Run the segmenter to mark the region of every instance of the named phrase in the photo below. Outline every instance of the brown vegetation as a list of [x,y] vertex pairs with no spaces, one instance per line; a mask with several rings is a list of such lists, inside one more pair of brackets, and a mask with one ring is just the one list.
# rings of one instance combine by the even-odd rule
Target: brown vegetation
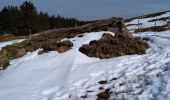
[[5,34],[7,35],[4,34],[2,35],[0,35],[0,42],[3,42],[17,39],[26,39],[28,37],[26,36],[16,36],[9,34]]
[[[32,52],[40,48],[44,49],[38,53],[41,54],[50,51],[57,51],[60,53],[62,53],[69,50],[73,45],[70,41],[64,41],[60,42],[62,39],[67,38],[72,38],[76,36],[82,37],[84,32],[101,31],[110,31],[116,33],[116,37],[107,34],[103,35],[102,39],[98,41],[92,41],[89,45],[85,45],[80,48],[80,51],[83,52],[89,56],[94,57],[105,58],[109,58],[114,56],[118,56],[126,54],[133,54],[138,53],[140,54],[145,52],[146,47],[142,45],[144,42],[133,39],[132,38],[126,27],[122,18],[115,18],[115,17],[108,19],[104,20],[100,20],[95,22],[73,28],[64,28],[51,30],[43,32],[38,35],[31,36],[25,41],[21,43],[16,44],[2,48],[0,52],[1,57],[0,64],[3,68],[4,69],[9,64],[9,60],[15,59],[21,57],[27,53],[25,52]],[[101,46],[97,46],[98,44],[102,44]],[[125,51],[129,50],[129,52]],[[134,49],[129,49],[131,48],[133,48]],[[121,50],[120,51],[120,52],[117,51]]]
[[166,25],[162,26],[156,26],[144,28],[137,29],[136,28],[135,33],[142,32],[149,32],[147,31],[154,32],[159,32],[163,31],[170,30],[170,28]]
[[72,42],[68,41],[58,42],[54,40],[50,40],[38,42],[37,43],[38,39],[35,43],[35,41],[31,41],[27,40],[26,41],[12,45],[7,46],[2,48],[2,50],[0,52],[0,67],[1,65],[2,69],[5,69],[9,64],[9,60],[18,58],[23,56],[28,52],[34,51],[40,48],[43,48],[43,51],[40,51],[39,54],[41,54],[45,52],[52,51],[58,51],[60,53],[67,51],[73,46]]
[[96,57],[101,59],[105,59],[119,56],[125,55],[140,54],[144,54],[147,48],[148,48],[148,44],[145,42],[139,39],[127,37],[122,35],[116,35],[115,37],[110,34],[106,34],[105,32],[100,40],[96,40],[92,41],[88,44],[83,45],[79,50],[81,52],[85,54],[90,57]]
[[97,100],[109,100],[111,94],[110,89],[106,89],[105,91],[98,94],[97,96]]

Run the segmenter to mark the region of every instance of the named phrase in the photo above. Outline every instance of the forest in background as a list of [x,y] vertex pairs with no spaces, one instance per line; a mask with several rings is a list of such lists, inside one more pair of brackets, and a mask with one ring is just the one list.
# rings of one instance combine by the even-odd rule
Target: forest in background
[[79,26],[87,23],[89,22],[84,21],[80,21],[74,18],[66,18],[59,15],[57,16],[50,16],[46,13],[42,12],[38,12],[35,6],[32,2],[28,1],[26,1],[18,7],[16,6],[9,6],[5,7],[1,10],[0,11],[0,33],[3,34],[3,33],[12,34],[18,36],[22,36],[32,34],[46,30],[58,28],[66,28],[70,27]]

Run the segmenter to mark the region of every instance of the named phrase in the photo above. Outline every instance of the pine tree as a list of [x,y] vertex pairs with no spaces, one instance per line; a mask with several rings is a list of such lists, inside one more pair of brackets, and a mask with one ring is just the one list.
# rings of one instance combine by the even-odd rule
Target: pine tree
[[36,9],[36,8],[33,3],[29,1],[25,1],[19,8],[15,6],[11,6],[5,7],[0,11],[0,32],[7,32],[8,34],[10,33],[16,35],[28,35],[31,29],[32,33],[36,33],[42,31],[50,29],[59,28],[63,28],[74,27],[76,23],[76,25],[82,25],[86,23],[88,23],[87,22],[76,20],[78,19],[72,18],[66,18],[59,15],[57,17],[55,16],[50,16],[46,13],[40,12],[39,14]]

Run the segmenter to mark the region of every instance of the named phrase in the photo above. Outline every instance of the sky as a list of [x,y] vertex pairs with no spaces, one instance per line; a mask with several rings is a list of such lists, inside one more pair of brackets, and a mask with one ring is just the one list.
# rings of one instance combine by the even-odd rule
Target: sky
[[[170,10],[170,0],[28,0],[33,2],[39,11],[47,12],[50,15],[56,15],[60,14],[62,16],[68,17],[72,17],[76,18],[80,20],[92,20],[108,18],[115,16],[118,17],[128,18],[145,14],[154,13],[152,12],[157,12],[161,11]],[[24,0],[0,0],[0,8],[1,10],[4,6],[11,5],[21,5]]]

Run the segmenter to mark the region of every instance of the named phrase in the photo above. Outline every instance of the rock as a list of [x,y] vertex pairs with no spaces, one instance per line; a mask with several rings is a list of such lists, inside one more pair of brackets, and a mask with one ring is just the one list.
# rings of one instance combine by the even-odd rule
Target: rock
[[113,77],[112,80],[117,80],[117,78]]
[[83,37],[83,34],[79,34],[81,35],[78,35],[78,37]]
[[107,84],[107,81],[106,80],[102,80],[102,81],[97,82],[100,84]]
[[103,87],[99,87],[99,90],[104,90],[104,88]]
[[79,98],[87,98],[87,95],[84,95]]

